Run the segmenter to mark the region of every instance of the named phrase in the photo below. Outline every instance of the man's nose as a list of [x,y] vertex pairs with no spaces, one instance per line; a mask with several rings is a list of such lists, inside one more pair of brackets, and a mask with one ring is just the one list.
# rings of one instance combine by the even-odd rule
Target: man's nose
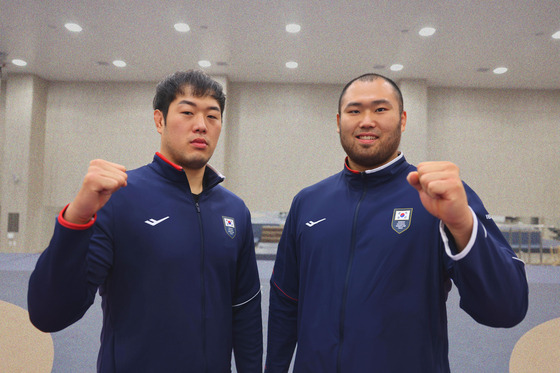
[[207,129],[207,127],[205,117],[204,115],[196,115],[195,118],[195,122],[193,130],[195,132],[201,132],[206,133]]
[[368,110],[367,110],[363,113],[363,117],[361,118],[360,125],[362,127],[371,127],[376,125],[374,114],[374,113]]

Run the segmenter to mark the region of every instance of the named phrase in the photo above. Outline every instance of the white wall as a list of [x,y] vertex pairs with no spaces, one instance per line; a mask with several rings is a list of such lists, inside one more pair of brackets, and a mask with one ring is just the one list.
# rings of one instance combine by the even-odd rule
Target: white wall
[[[43,188],[42,177],[45,133],[45,118],[47,90],[47,82],[35,76],[27,75],[20,75],[6,82],[6,89],[2,93],[6,95],[2,100],[2,109],[6,114],[2,115],[1,138],[2,165],[1,172],[0,225],[2,229],[0,239],[0,251],[9,250],[14,250],[37,246],[36,237],[33,228],[40,224],[39,220],[43,204],[41,197]],[[14,225],[15,231],[8,232],[8,216],[12,213],[16,214],[18,223]]]
[[[560,149],[560,91],[532,91],[484,90],[428,87],[427,110],[427,150],[414,149],[414,118],[409,118],[401,149],[416,162],[419,154],[427,154],[427,160],[450,160],[460,165],[463,179],[477,191],[492,214],[514,216],[537,216],[545,219],[545,223],[560,225],[560,193],[558,189]],[[266,84],[229,82],[226,107],[227,117],[226,134],[222,137],[223,159],[220,169],[227,177],[225,186],[242,197],[252,211],[287,211],[293,197],[301,188],[314,183],[342,169],[344,156],[336,130],[337,100],[343,85]],[[111,160],[134,168],[150,162],[155,151],[159,150],[159,136],[154,128],[151,104],[156,83],[83,83],[49,82],[46,113],[43,191],[44,209],[51,219],[59,208],[70,202],[80,185],[90,160],[99,157]],[[39,233],[45,246],[52,232],[52,224],[45,224]],[[405,109],[416,104],[413,96],[405,98]]]
[[101,158],[125,165],[129,169],[135,168],[150,162],[155,151],[159,150],[159,136],[154,127],[152,101],[155,91],[155,83],[78,83],[52,82],[49,86],[47,109],[45,160],[44,170],[45,174],[45,200],[47,205],[62,206],[69,203],[79,188],[89,165],[89,161],[96,158]]
[[336,124],[337,100],[343,86],[323,85],[263,84],[247,83],[234,83],[230,85],[229,102],[229,138],[226,147],[229,153],[225,171],[228,178],[228,187],[243,198],[252,211],[287,211],[295,194],[304,187],[312,184],[342,169],[345,155],[340,145]]
[[[5,136],[6,132],[5,125],[6,99],[6,82],[4,79],[2,74],[0,74],[0,170],[2,170],[4,166],[4,157],[5,141],[6,143]],[[4,177],[3,172],[0,176],[0,201],[2,200],[1,195],[3,195],[3,187]],[[0,215],[2,212],[2,207],[0,202]]]
[[540,217],[542,223],[556,225],[560,224],[560,145],[560,91],[504,90],[484,90],[431,88],[429,92],[429,119],[430,157],[434,160],[451,160],[461,167],[463,180],[476,190],[491,213],[509,216]]

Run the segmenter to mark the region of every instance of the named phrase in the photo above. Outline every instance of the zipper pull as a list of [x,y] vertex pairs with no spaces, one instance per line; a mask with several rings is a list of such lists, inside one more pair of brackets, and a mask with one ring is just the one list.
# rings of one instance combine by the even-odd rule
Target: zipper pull
[[198,202],[196,202],[195,205],[198,213],[200,213],[201,212],[200,207]]

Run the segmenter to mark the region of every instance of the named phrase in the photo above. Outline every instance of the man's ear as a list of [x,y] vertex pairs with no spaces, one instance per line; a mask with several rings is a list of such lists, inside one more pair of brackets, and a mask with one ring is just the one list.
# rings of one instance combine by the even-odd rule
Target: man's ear
[[163,113],[159,110],[155,110],[154,113],[154,120],[156,127],[157,131],[161,134],[165,125],[165,119]]
[[407,119],[407,115],[406,111],[403,111],[402,115],[401,113],[401,133],[405,131],[406,123]]
[[337,133],[341,134],[340,133],[340,115],[341,114],[337,113],[337,131],[336,129]]

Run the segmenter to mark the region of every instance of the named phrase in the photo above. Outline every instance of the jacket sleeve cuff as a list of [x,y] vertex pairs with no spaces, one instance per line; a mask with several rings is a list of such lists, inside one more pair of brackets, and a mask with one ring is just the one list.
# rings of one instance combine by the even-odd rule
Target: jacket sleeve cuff
[[59,224],[60,224],[66,228],[76,230],[85,230],[91,228],[94,224],[96,220],[97,215],[95,214],[88,223],[84,224],[77,224],[69,222],[64,219],[64,214],[69,205],[68,203],[61,211],[58,216],[58,220]]
[[453,260],[457,261],[465,257],[469,253],[473,246],[478,232],[478,220],[476,215],[469,205],[469,208],[473,217],[473,229],[469,240],[465,248],[459,253],[457,253],[454,242],[450,242],[448,235],[445,229],[445,226],[441,220],[439,228],[441,236],[444,244],[445,250],[448,256]]

